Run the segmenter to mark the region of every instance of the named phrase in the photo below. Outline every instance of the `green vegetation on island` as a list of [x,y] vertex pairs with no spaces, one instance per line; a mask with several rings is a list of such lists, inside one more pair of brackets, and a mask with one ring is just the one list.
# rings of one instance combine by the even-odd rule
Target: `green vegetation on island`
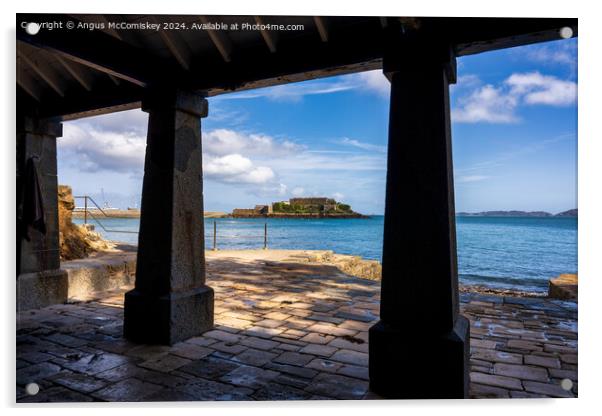
[[350,205],[336,202],[335,200],[328,200],[328,203],[324,204],[317,203],[313,204],[295,203],[286,202],[282,201],[273,203],[272,208],[273,213],[305,214],[318,214],[322,213],[327,214],[351,214],[355,213],[351,209]]
[[308,198],[292,198],[287,201],[274,202],[269,205],[257,205],[251,209],[244,209],[238,208],[233,210],[231,217],[318,217],[323,218],[327,217],[338,218],[364,218],[365,216],[353,211],[350,205],[338,202],[334,199],[323,197],[312,197]]

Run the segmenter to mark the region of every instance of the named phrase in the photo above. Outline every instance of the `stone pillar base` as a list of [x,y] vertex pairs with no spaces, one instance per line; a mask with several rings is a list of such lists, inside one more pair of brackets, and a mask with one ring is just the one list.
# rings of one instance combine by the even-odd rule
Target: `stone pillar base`
[[369,329],[369,364],[370,390],[384,397],[394,399],[447,399],[468,397],[469,379],[468,371],[470,346],[469,322],[464,316],[459,316],[452,331],[439,336],[433,336],[429,332],[429,328],[425,328],[419,333],[415,333],[412,329],[392,327],[381,321]]
[[163,296],[156,296],[143,293],[136,289],[130,291],[125,294],[124,316],[124,337],[136,343],[171,345],[183,340],[199,335],[213,328],[214,308],[214,291],[206,285],[186,291],[173,292]]
[[22,311],[30,309],[37,309],[56,304],[61,304],[67,301],[68,297],[68,276],[66,271],[59,269],[20,274],[17,280],[17,310]]

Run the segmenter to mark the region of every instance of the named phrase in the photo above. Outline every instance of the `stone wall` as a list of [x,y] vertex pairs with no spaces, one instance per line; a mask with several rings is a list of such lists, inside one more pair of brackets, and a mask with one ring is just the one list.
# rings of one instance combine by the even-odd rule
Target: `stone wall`
[[237,208],[232,211],[232,215],[235,216],[254,216],[262,214],[254,209],[245,209]]
[[307,198],[291,198],[288,202],[292,205],[313,206],[332,205],[336,205],[336,200],[324,197],[309,197]]

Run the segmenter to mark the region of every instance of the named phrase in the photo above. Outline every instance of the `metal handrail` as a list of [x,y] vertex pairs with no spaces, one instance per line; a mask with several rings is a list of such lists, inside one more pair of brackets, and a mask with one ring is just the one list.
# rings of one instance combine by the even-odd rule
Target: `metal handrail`
[[[87,224],[87,217],[88,215],[106,232],[138,234],[138,231],[114,230],[106,228],[102,223],[92,212],[88,210],[88,206],[87,201],[90,200],[93,204],[106,218],[111,218],[96,202],[92,197],[85,195],[83,196],[74,196],[74,199],[84,199],[84,224]],[[268,228],[267,221],[264,225],[263,244],[263,248],[264,250],[268,248]],[[217,250],[217,221],[214,221],[213,226],[213,251]],[[222,236],[219,238],[259,238],[262,236],[254,235],[239,235],[235,236]]]
[[88,215],[106,232],[124,233],[133,234],[138,234],[138,231],[117,230],[107,229],[102,223],[92,212],[88,210],[88,199],[96,206],[97,210],[101,212],[105,217],[110,218],[110,217],[96,202],[92,197],[85,195],[83,196],[74,196],[73,199],[84,199],[84,224],[88,224],[87,219]]
[[87,200],[89,200],[95,205],[97,209],[103,213],[106,217],[110,217],[104,211],[96,202],[91,196],[85,195],[83,196],[75,196],[72,198],[77,199],[82,199],[83,197],[85,204],[85,210],[87,210]]

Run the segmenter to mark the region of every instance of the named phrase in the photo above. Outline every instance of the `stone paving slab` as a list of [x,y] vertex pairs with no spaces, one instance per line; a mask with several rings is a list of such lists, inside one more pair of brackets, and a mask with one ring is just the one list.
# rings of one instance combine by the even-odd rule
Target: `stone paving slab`
[[[208,255],[208,284],[215,289],[215,329],[172,346],[136,345],[122,338],[123,296],[128,287],[101,294],[87,301],[19,312],[17,326],[17,402],[106,401],[284,400],[379,399],[368,390],[368,330],[378,319],[380,287],[378,282],[348,276],[331,266],[286,258],[286,252],[277,258],[263,258],[261,252],[240,257],[221,252]],[[461,311],[471,322],[471,398],[577,397],[577,303],[539,298],[517,298],[464,292],[461,297]],[[24,387],[30,382],[38,383],[41,389],[37,396],[27,396]]]

